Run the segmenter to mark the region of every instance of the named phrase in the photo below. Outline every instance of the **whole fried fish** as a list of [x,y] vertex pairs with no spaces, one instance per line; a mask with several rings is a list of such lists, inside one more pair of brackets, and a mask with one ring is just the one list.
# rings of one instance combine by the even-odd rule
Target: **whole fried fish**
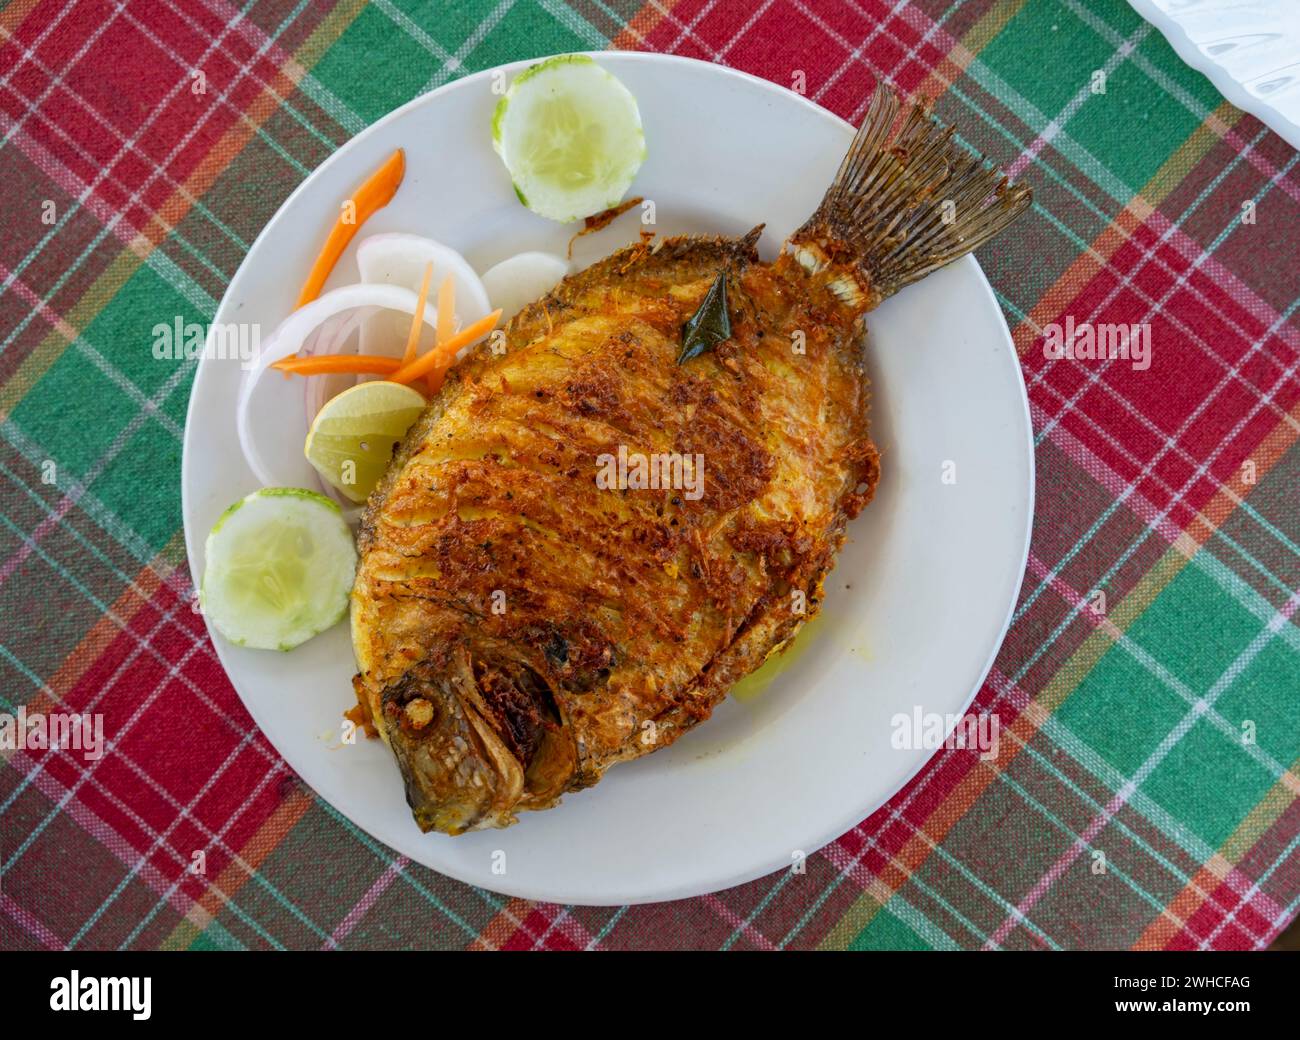
[[456,368],[402,443],[364,515],[352,609],[360,713],[394,751],[418,826],[452,834],[515,823],[517,812],[553,807],[564,793],[595,784],[611,765],[669,745],[708,716],[733,684],[784,647],[816,612],[848,522],[871,500],[881,469],[869,432],[861,316],[887,296],[985,242],[1028,206],[1030,194],[958,147],[923,102],[901,112],[897,94],[882,84],[822,204],[770,265],[757,258],[758,227],[740,239],[682,237],[630,247],[571,277],[509,321],[503,349],[486,344]]

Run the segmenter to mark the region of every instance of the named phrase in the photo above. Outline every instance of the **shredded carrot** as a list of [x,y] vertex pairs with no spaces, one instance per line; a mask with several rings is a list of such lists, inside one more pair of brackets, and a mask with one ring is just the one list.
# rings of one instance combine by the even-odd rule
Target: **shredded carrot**
[[[445,342],[455,334],[454,323],[455,295],[453,278],[448,274],[439,288],[437,307],[437,323],[435,345]],[[427,375],[424,380],[427,394],[431,396],[437,392],[442,383],[442,373]]]
[[413,362],[404,365],[391,375],[391,381],[408,384],[427,375],[438,384],[431,387],[431,392],[436,391],[455,358],[456,352],[475,341],[494,327],[501,314],[500,309],[473,323],[444,342],[439,343]]
[[[426,266],[402,361],[402,365],[408,364],[415,359],[421,330],[423,323],[423,318],[434,266],[432,260]],[[441,329],[441,318],[439,313],[438,328]]]
[[290,375],[311,375],[333,373],[384,374],[394,373],[402,367],[400,359],[379,355],[341,354],[302,358],[292,355],[276,362],[270,366]]
[[375,212],[390,202],[402,182],[404,174],[404,151],[398,148],[353,194],[345,204],[350,203],[355,210],[351,213],[339,215],[310,271],[297,303],[299,307],[316,299],[339,258],[361,225]]
[[452,276],[448,275],[441,284],[438,291],[437,304],[436,343],[440,344],[451,338],[454,333],[454,313],[455,301],[454,282]]

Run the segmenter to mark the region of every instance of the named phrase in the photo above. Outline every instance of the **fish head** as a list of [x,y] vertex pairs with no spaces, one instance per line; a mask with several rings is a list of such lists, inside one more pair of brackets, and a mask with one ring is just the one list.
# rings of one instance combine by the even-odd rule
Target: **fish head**
[[560,721],[545,683],[535,671],[518,662],[495,662],[473,656],[466,646],[419,662],[383,690],[380,701],[384,728],[402,773],[408,802],[421,830],[456,834],[475,829],[506,826],[516,821],[515,811],[552,805],[572,775],[576,761],[571,734]]

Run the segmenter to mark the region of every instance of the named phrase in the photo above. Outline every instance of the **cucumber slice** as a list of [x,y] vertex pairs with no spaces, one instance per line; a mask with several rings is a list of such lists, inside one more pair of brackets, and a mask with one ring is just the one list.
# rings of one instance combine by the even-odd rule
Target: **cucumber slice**
[[200,590],[200,609],[231,643],[252,648],[289,650],[342,620],[346,614],[358,556],[339,506],[320,494],[299,488],[268,488],[249,495],[226,510],[211,530],[205,545],[206,567]]
[[584,55],[559,55],[531,67],[518,75],[498,104],[493,119],[493,145],[510,172],[519,201],[539,215],[564,223],[604,211],[621,201],[647,154],[639,110],[634,97],[618,79]]

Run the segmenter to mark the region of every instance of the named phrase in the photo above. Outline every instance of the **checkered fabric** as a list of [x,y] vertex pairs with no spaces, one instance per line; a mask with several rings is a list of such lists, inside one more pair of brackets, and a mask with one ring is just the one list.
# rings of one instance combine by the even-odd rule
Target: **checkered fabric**
[[[1300,908],[1300,505],[1297,154],[1256,120],[1229,106],[1120,0],[572,0],[312,0],[9,0],[0,22],[0,712],[103,712],[110,747],[96,762],[66,752],[4,749],[0,773],[0,945],[6,948],[472,947],[1249,948],[1266,946]],[[340,144],[398,104],[461,75],[514,59],[603,47],[656,50],[725,63],[791,87],[802,70],[809,98],[857,122],[873,72],[938,97],[939,113],[1036,190],[1033,213],[979,253],[1020,350],[1033,416],[1039,495],[1029,567],[1010,633],[974,709],[998,712],[1004,729],[996,762],[966,750],[943,751],[885,807],[809,859],[806,874],[781,873],[704,898],[630,909],[535,905],[459,884],[392,854],[307,790],[253,725],[225,677],[191,601],[178,494],[181,438],[193,362],[156,362],[149,332],[159,312],[207,323],[250,243],[287,194]],[[1150,324],[1152,365],[1046,358],[1043,328],[1071,317],[1077,322]]]

